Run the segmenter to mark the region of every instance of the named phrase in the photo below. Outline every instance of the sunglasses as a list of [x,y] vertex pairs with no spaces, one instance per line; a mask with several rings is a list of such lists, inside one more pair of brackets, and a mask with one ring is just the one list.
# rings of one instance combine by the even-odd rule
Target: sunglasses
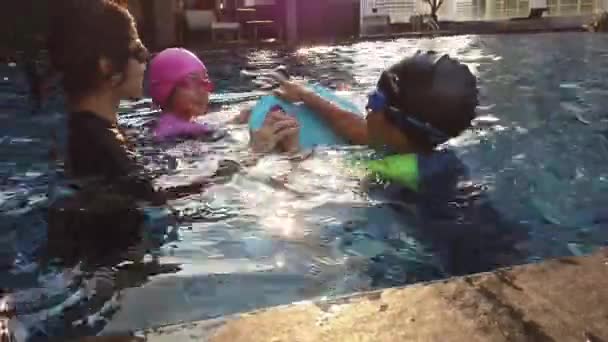
[[198,89],[202,88],[207,92],[212,92],[214,89],[213,83],[209,79],[205,71],[204,73],[191,74],[187,76],[180,80],[177,84],[178,87],[189,89]]

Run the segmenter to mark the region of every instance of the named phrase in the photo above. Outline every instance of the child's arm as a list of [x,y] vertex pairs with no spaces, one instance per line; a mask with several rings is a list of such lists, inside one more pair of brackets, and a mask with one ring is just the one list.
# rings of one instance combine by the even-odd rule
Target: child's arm
[[368,140],[367,125],[364,118],[352,112],[345,110],[326,100],[302,86],[292,82],[286,81],[281,83],[281,88],[274,93],[287,101],[296,102],[302,102],[309,107],[330,124],[330,125],[337,134],[343,137],[353,144],[360,145],[368,145]]

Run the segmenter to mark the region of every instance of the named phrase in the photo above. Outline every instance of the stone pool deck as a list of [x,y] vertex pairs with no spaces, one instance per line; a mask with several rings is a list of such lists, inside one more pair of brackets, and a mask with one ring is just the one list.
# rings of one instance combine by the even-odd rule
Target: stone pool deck
[[299,303],[211,320],[174,325],[149,330],[136,334],[143,337],[114,337],[86,339],[82,341],[141,341],[160,342],[193,341],[226,342],[250,342],[385,341],[497,341],[568,341],[587,342],[608,341],[608,249],[603,249],[590,256],[563,258],[491,272],[437,282],[356,294],[324,301]]

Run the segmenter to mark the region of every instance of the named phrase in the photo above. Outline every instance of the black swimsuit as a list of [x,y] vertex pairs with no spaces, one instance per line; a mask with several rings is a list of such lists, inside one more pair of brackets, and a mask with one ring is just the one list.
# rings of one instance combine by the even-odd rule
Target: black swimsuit
[[70,182],[77,191],[74,195],[58,198],[49,209],[48,253],[50,257],[58,257],[69,265],[85,259],[94,264],[101,263],[113,264],[121,260],[122,253],[141,242],[145,217],[137,201],[146,201],[156,204],[164,203],[163,193],[154,189],[151,178],[145,174],[143,167],[136,162],[133,154],[128,149],[123,136],[116,125],[90,112],[71,112],[68,117],[68,139],[66,169]]
[[67,168],[70,176],[79,179],[96,179],[104,183],[114,185],[119,192],[137,199],[150,201],[155,203],[163,202],[162,196],[153,188],[151,178],[146,175],[143,169],[135,160],[134,155],[127,147],[124,137],[116,125],[90,112],[73,112],[69,114],[68,125],[68,153]]
[[451,275],[461,275],[489,271],[496,268],[525,262],[525,255],[515,247],[518,243],[526,241],[529,237],[528,227],[506,219],[493,207],[482,187],[471,182],[467,167],[452,151],[446,150],[418,156],[418,164],[420,176],[420,189],[417,193],[397,183],[380,184],[371,187],[369,195],[376,199],[394,203],[413,204],[414,213],[406,212],[403,206],[396,206],[395,210],[402,214],[405,221],[418,228],[416,231],[417,237],[431,245],[441,260],[443,269]]

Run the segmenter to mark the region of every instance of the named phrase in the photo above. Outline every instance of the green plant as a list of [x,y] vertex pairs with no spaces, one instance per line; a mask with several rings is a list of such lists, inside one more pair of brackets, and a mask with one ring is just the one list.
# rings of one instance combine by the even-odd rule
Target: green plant
[[431,12],[431,16],[435,22],[438,22],[437,12],[443,4],[444,2],[444,0],[423,0],[429,5]]

